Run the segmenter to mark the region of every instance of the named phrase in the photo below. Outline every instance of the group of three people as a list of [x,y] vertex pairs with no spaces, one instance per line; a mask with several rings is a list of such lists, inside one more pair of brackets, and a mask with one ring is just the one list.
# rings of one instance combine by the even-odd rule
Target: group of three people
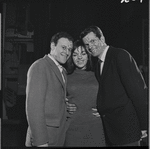
[[29,127],[28,126],[26,141],[26,146],[35,146],[40,147],[45,146],[57,146],[84,147],[123,146],[139,146],[140,140],[146,133],[147,129],[148,118],[147,87],[134,59],[126,50],[112,47],[107,45],[103,34],[99,27],[95,26],[90,26],[81,33],[79,40],[74,42],[72,37],[67,32],[59,32],[52,37],[50,44],[50,53],[32,64],[28,71],[27,77],[26,98],[26,114]]

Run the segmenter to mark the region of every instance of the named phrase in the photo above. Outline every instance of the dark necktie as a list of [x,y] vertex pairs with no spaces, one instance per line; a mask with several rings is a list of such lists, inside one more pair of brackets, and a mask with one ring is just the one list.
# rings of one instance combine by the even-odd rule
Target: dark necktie
[[101,74],[101,62],[103,62],[99,59],[98,59],[96,72],[97,76],[97,78],[100,82]]

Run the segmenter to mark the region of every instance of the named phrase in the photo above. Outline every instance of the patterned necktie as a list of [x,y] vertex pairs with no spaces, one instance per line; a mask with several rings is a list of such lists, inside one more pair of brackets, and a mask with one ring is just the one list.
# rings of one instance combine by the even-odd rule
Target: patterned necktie
[[66,82],[65,75],[66,77],[66,70],[65,72],[64,68],[62,68],[62,71],[64,83]]
[[60,65],[58,66],[60,69],[61,73],[64,83],[66,82],[65,79],[65,74],[66,76],[64,68]]

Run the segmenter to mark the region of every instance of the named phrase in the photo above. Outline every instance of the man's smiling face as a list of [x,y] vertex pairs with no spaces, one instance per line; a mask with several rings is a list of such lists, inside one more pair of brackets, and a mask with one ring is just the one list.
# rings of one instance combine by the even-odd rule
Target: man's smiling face
[[66,38],[60,38],[57,43],[56,46],[54,43],[50,43],[54,46],[51,46],[52,53],[51,53],[52,55],[55,59],[56,60],[60,63],[62,64],[66,63],[66,62],[70,56],[71,55],[71,51],[73,47],[73,45],[72,41],[70,41]]
[[103,46],[103,42],[92,32],[88,33],[83,39],[83,41],[87,50],[91,55],[95,57],[99,57],[103,52],[104,50]]

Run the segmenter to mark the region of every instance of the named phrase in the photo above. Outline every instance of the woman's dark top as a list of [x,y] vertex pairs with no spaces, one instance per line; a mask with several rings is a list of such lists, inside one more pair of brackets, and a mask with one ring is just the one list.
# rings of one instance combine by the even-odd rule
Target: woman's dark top
[[66,135],[66,139],[65,146],[105,146],[105,141],[103,131],[103,127],[102,122],[100,117],[98,118],[92,114],[92,108],[96,108],[96,103],[98,88],[98,83],[95,77],[95,76],[94,72],[90,71],[85,71],[77,69],[70,75],[68,75],[67,88],[67,98],[69,99],[69,103],[74,103],[77,107],[77,109],[71,117],[70,124],[69,128]]

